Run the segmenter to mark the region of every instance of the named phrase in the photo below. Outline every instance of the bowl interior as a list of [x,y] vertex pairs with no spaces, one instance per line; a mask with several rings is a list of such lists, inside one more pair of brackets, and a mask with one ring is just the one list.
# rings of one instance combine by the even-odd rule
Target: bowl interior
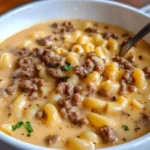
[[[86,0],[51,0],[49,1],[38,1],[16,9],[0,17],[0,41],[2,41],[13,34],[31,26],[37,23],[44,22],[49,20],[64,19],[70,19],[74,18],[94,20],[104,22],[116,25],[124,28],[134,33],[140,30],[145,24],[149,22],[150,18],[137,10],[131,7],[122,4],[111,2],[99,0]],[[8,136],[1,132],[0,133],[0,139],[18,148],[23,149],[24,145],[26,150],[35,150],[33,149],[40,150],[45,150],[48,148],[43,148],[31,145],[12,138]],[[148,134],[140,138],[122,145],[106,148],[108,150],[125,150],[130,148],[135,149],[139,148],[141,143],[145,143],[150,141],[150,135]],[[150,35],[145,37],[146,40],[150,39]],[[143,146],[140,148],[143,149]]]
[[[8,13],[0,18],[0,30],[1,28],[0,41],[1,41],[13,34],[23,29],[40,22],[44,22],[53,19],[67,19],[72,18],[89,19],[108,23],[123,27],[124,28],[134,33],[135,33],[142,28],[145,24],[149,22],[150,18],[149,17],[145,15],[145,16],[137,10],[131,7],[116,3],[112,2],[97,0],[51,0],[49,1],[41,1],[24,6],[17,9]],[[147,35],[146,39],[150,38],[150,36],[148,37]]]

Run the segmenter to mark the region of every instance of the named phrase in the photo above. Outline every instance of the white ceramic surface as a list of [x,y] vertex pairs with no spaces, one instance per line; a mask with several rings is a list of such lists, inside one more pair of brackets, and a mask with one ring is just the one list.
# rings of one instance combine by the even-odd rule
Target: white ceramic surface
[[[105,22],[126,28],[128,30],[135,33],[147,23],[150,21],[149,16],[132,7],[118,3],[106,1],[98,0],[50,0],[46,1],[40,1],[36,2],[23,6],[11,11],[4,15],[0,17],[0,41],[2,41],[11,35],[21,30],[29,27],[37,23],[47,21],[51,19],[62,19],[73,18],[88,19],[100,21]],[[31,145],[13,138],[1,132],[0,133],[0,150],[7,150],[14,150],[12,149],[19,150],[50,150],[50,148],[45,148],[37,146]],[[137,139],[127,143],[116,146],[102,149],[105,150],[150,150],[150,133],[149,133]],[[145,39],[150,41],[150,34]]]
[[149,4],[141,8],[139,9],[144,12],[150,16],[150,2]]

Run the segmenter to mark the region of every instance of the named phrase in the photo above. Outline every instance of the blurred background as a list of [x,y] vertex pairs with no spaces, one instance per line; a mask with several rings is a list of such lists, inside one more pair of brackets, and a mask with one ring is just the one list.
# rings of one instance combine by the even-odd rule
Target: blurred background
[[[14,8],[27,3],[32,2],[37,0],[0,0],[0,15]],[[112,0],[115,1],[127,4],[133,6],[137,8],[141,8],[145,6],[147,6],[146,10],[148,14],[149,12],[150,14],[150,0]],[[149,3],[149,8],[148,6]]]

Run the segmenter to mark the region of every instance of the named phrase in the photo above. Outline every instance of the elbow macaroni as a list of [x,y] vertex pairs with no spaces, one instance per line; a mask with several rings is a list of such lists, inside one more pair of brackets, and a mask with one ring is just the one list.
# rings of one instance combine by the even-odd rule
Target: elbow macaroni
[[134,69],[133,73],[132,74],[132,78],[133,76],[135,86],[140,89],[144,89],[146,85],[146,80],[144,72],[140,69]]
[[77,43],[78,44],[82,45],[87,43],[91,40],[90,39],[89,37],[85,35],[82,35],[78,38]]
[[99,141],[98,136],[98,135],[93,132],[89,131],[85,131],[80,134],[80,138],[88,141],[94,143],[98,143],[98,139]]
[[113,39],[109,39],[107,44],[107,48],[111,51],[112,54],[117,54],[119,52],[119,48],[118,43],[117,41]]
[[57,54],[64,56],[67,55],[68,51],[66,49],[62,48],[58,48],[54,50]]
[[94,144],[93,143],[82,139],[76,138],[71,138],[67,141],[69,142],[67,143],[69,147],[73,150],[94,150]]
[[83,44],[83,48],[85,53],[93,52],[94,50],[94,45],[91,43],[85,43],[87,44]]
[[103,82],[102,82],[99,87],[99,90],[101,93],[106,92],[112,93],[110,94],[114,96],[118,93],[120,86],[120,84],[119,83],[115,81],[108,80]]
[[87,75],[86,80],[85,78],[85,82],[88,86],[89,83],[93,83],[96,87],[97,86],[99,85],[101,80],[101,76],[100,76],[99,72],[95,71]]
[[11,54],[7,53],[3,53],[2,55],[1,53],[0,60],[0,68],[5,69],[11,68],[12,64],[11,60],[12,60],[11,56],[12,58]]
[[44,106],[44,111],[47,117],[46,120],[48,126],[54,126],[59,124],[61,120],[60,121],[60,117],[56,108],[53,104],[46,104],[45,108]]
[[72,52],[79,53],[80,54],[84,52],[84,50],[81,45],[74,45],[72,48]]
[[115,125],[117,123],[115,121],[110,119],[107,117],[100,115],[96,113],[89,113],[87,116],[88,119],[90,124],[94,127],[98,128],[102,127],[106,125],[107,126],[111,126],[111,127]]
[[105,67],[105,69],[104,72],[106,76],[107,74],[108,79],[116,79],[117,78],[117,74],[119,69],[119,67],[118,63],[114,62],[112,62],[108,63]]
[[135,99],[134,99],[132,100],[131,101],[131,105],[135,108],[140,109],[144,108],[144,105],[139,101]]
[[25,111],[25,118],[30,121],[33,121],[35,119],[35,115],[39,109],[40,108],[36,105],[34,105],[30,107]]
[[12,124],[4,124],[1,126],[1,130],[5,133],[9,135],[12,135]]
[[90,98],[85,98],[83,104],[85,107],[93,110],[104,110],[106,107],[107,103],[106,102],[96,98],[88,97]]
[[74,52],[69,52],[66,58],[66,61],[73,65],[74,66],[78,66],[79,64],[79,60],[78,55]]
[[108,102],[107,108],[107,112],[110,113],[116,113],[121,110],[122,110],[128,105],[128,101],[125,97],[121,96],[119,96],[118,98],[117,96],[116,102]]
[[18,96],[16,100],[14,101],[12,109],[14,109],[12,111],[14,116],[15,116],[17,120],[21,120],[23,116],[23,109],[25,105],[27,100],[27,96],[24,94],[20,94],[22,95]]

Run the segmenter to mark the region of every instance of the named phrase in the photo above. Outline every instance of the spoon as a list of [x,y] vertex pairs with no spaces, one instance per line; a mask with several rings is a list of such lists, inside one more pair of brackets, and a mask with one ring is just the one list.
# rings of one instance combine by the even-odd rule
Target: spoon
[[141,39],[147,34],[150,32],[150,22],[140,30],[131,40],[127,41],[128,42],[124,45],[119,53],[119,56],[123,57],[130,49],[133,45]]

